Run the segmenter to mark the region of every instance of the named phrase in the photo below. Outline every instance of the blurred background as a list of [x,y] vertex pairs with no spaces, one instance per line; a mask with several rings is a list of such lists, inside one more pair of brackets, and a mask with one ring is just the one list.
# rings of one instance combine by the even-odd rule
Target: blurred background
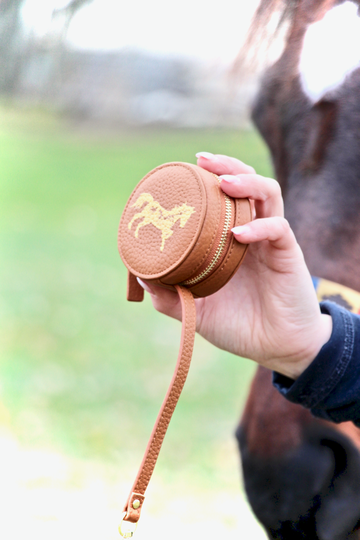
[[[117,229],[121,212],[134,186],[152,168],[167,161],[195,161],[195,152],[204,151],[233,155],[252,164],[260,174],[272,175],[267,150],[249,122],[249,106],[256,90],[258,74],[254,69],[233,77],[233,66],[257,3],[240,0],[184,0],[180,3],[162,0],[124,2],[120,0],[0,0],[0,291],[1,350],[0,373],[0,537],[8,539],[117,539],[121,511],[138,468],[155,419],[172,374],[180,340],[180,324],[154,312],[147,297],[142,305],[125,302],[126,274],[117,251]],[[219,351],[197,336],[192,366],[186,386],[173,419],[148,492],[146,504],[136,537],[140,538],[218,537],[262,539],[266,537],[252,516],[243,493],[238,453],[234,435],[255,366],[250,362]]]

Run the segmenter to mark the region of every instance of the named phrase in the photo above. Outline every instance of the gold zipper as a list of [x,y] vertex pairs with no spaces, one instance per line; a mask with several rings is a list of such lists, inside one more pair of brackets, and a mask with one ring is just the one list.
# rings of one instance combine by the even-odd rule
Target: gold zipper
[[187,280],[182,283],[185,285],[190,286],[196,284],[208,276],[212,271],[215,267],[219,261],[223,253],[226,246],[226,242],[228,233],[231,225],[232,207],[231,201],[228,196],[224,194],[225,202],[225,212],[224,225],[218,248],[217,249],[210,263],[199,275]]

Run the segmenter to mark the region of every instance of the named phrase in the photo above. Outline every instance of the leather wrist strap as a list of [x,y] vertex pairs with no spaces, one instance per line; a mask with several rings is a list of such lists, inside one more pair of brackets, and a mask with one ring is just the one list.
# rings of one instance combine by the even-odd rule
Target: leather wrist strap
[[135,525],[138,522],[145,497],[145,493],[155,467],[160,450],[169,424],[187,377],[191,361],[194,343],[196,324],[196,315],[195,302],[192,293],[183,287],[176,285],[176,289],[180,297],[182,309],[182,329],[181,340],[178,358],[175,370],[169,387],[156,421],[137,475],[125,506],[122,523],[119,527],[120,534],[125,537],[131,537],[134,531],[125,533],[122,531],[123,522],[130,522]]

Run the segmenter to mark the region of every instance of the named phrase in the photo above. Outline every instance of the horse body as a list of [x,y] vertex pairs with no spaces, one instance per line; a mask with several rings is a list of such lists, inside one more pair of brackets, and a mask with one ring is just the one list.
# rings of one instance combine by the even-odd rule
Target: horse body
[[[337,87],[314,102],[304,89],[299,70],[301,53],[307,28],[343,2],[299,0],[286,46],[283,55],[266,73],[253,110],[253,120],[270,148],[277,179],[282,186],[285,202],[285,212],[301,247],[311,274],[360,290],[360,67],[351,71]],[[316,419],[306,410],[283,399],[272,386],[270,373],[260,367],[254,380],[237,435],[241,451],[246,491],[255,513],[263,524],[270,538],[289,540],[331,540],[360,539],[357,528],[360,517],[360,431],[350,422],[338,425]]]
[[145,205],[141,212],[135,214],[129,223],[128,228],[131,229],[133,223],[138,219],[142,219],[135,229],[135,237],[138,238],[139,229],[144,226],[151,224],[160,230],[162,234],[162,239],[160,251],[163,251],[166,240],[172,236],[173,232],[172,228],[176,222],[180,220],[180,227],[183,228],[192,214],[196,210],[185,203],[170,210],[165,209],[158,202],[154,200],[152,195],[148,193],[142,193],[131,207],[141,208],[145,203]]

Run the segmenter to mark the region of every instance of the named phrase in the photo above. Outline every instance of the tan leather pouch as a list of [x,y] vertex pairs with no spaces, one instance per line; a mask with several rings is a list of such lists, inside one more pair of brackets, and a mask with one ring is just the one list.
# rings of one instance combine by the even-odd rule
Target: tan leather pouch
[[[119,227],[119,250],[121,257],[129,272],[140,278],[172,289],[179,284],[190,290],[195,297],[207,296],[217,291],[230,279],[241,263],[246,251],[247,247],[234,239],[231,228],[249,222],[251,218],[251,209],[248,199],[233,199],[224,194],[220,188],[217,176],[195,165],[184,163],[168,163],[158,167],[147,174],[135,188],[124,210]],[[128,293],[129,300],[139,300],[134,283]]]
[[118,531],[125,537],[132,536],[143,504],[145,491],[150,480],[167,428],[185,382],[191,359],[196,327],[196,314],[194,297],[204,297],[216,292],[228,282],[240,265],[248,247],[237,242],[230,229],[251,221],[251,208],[248,199],[233,199],[223,193],[217,176],[195,165],[179,162],[174,162],[161,165],[147,174],[136,187],[130,197],[122,215],[119,227],[118,244],[121,257],[129,272],[127,294],[128,301],[142,301],[143,289],[137,282],[136,277],[178,292],[182,307],[182,334],[179,355],[174,375],[154,427],[139,471],[124,508],[123,519]]

